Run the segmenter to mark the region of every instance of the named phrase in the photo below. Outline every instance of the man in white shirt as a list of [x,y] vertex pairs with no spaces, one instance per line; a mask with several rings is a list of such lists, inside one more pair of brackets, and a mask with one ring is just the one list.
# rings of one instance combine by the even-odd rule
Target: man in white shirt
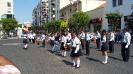
[[109,51],[110,53],[114,53],[114,45],[115,35],[113,31],[110,31],[109,34]]
[[85,34],[86,47],[86,55],[88,55],[89,57],[90,53],[90,42],[93,37],[90,33],[86,31]]
[[96,41],[97,49],[100,49],[100,43],[101,35],[98,30],[96,33]]
[[130,51],[130,47],[131,39],[131,35],[128,31],[128,29],[124,29],[124,38],[123,42],[121,46],[122,46],[121,52],[123,60],[123,61],[128,62],[130,54],[129,55]]
[[46,35],[43,33],[42,32],[41,38],[42,42],[42,45],[45,49],[45,41]]
[[82,49],[85,49],[85,32],[83,31],[81,31],[80,37]]

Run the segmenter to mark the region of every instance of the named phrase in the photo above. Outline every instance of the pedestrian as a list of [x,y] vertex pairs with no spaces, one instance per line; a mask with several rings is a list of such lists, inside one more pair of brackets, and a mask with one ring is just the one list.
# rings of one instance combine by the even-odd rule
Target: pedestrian
[[36,35],[33,31],[32,33],[32,42],[35,43],[35,39]]
[[46,36],[43,32],[41,36],[42,43],[42,47],[46,48],[45,47],[45,42]]
[[101,36],[101,50],[102,54],[104,57],[104,61],[102,61],[103,64],[107,64],[108,62],[108,56],[107,52],[108,48],[107,43],[106,31],[104,30],[103,29]]
[[114,47],[115,35],[113,31],[109,31],[109,51],[110,53],[114,53]]
[[101,35],[98,30],[96,33],[96,42],[97,50],[100,50],[100,43],[101,39],[100,41],[101,37]]
[[50,41],[50,46],[53,47],[54,46],[54,42],[55,38],[54,33],[51,33],[51,34],[48,40]]
[[90,43],[92,38],[93,38],[91,34],[90,33],[86,31],[85,34],[85,38],[86,44],[85,42],[86,46],[86,55],[88,55],[89,57],[90,53]]
[[27,34],[24,34],[24,37],[23,41],[24,47],[22,48],[27,49],[28,47],[28,38]]
[[121,52],[123,60],[123,61],[128,62],[129,61],[130,51],[130,47],[131,39],[131,35],[128,30],[129,29],[124,29],[124,37],[123,41],[121,45]]
[[80,35],[79,35],[81,42],[82,49],[85,49],[85,32],[83,31],[82,30]]
[[72,41],[71,46],[72,50],[70,55],[72,59],[73,63],[73,67],[79,68],[80,66],[80,58],[81,52],[79,51],[81,51],[80,47],[81,43],[80,40],[75,33],[72,33]]
[[60,51],[60,33],[58,31],[55,36],[54,45],[52,49],[53,53],[54,52]]
[[66,47],[67,38],[65,33],[63,32],[61,35],[61,45],[60,50],[61,48],[62,53],[61,53],[64,58],[66,55],[67,50],[66,52],[67,45]]

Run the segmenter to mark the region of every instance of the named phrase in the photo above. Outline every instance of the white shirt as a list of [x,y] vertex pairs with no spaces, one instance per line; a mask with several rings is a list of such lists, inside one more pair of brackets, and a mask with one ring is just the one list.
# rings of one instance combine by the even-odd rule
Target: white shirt
[[107,35],[104,35],[101,41],[102,43],[106,43],[107,40],[105,39],[107,39],[106,36]]
[[115,35],[112,31],[110,34],[110,38],[109,41],[114,41],[115,39]]
[[49,39],[51,40],[55,40],[55,37],[53,36],[51,37],[50,35]]
[[77,53],[78,50],[79,52],[80,45],[81,43],[79,38],[76,37],[72,39],[72,47],[76,47],[75,53]]
[[67,40],[71,40],[71,33],[68,33],[67,37],[66,35]]
[[12,65],[3,65],[5,66],[0,66],[0,74],[21,74],[21,73],[19,69]]
[[61,38],[61,42],[65,43],[64,44],[65,47],[67,41],[67,37],[66,36],[62,36]]
[[42,33],[41,38],[42,41],[45,40],[46,36],[43,34]]
[[96,36],[97,40],[99,38],[101,38],[101,34],[98,32],[97,32]]
[[80,37],[81,39],[85,39],[85,33],[83,31],[80,35]]
[[88,41],[90,41],[93,37],[91,34],[87,33],[86,34],[85,40]]
[[127,31],[124,35],[124,43],[127,43],[127,46],[129,46],[131,41],[131,34],[128,32]]

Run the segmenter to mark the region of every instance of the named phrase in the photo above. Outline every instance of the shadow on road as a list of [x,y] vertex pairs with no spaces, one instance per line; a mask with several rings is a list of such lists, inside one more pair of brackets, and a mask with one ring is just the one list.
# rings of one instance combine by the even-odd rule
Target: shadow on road
[[131,56],[129,57],[133,57],[133,56]]
[[115,59],[113,60],[123,61],[123,60],[115,57],[109,56],[109,58]]
[[63,62],[67,65],[72,65],[72,62],[70,62],[66,60],[62,60],[62,62]]
[[101,61],[100,60],[88,57],[86,57],[87,59],[91,61],[100,62],[101,64]]

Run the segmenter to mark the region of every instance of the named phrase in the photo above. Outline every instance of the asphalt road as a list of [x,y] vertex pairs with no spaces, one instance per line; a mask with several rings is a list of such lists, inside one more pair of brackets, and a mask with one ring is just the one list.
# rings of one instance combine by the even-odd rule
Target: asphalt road
[[[40,47],[34,44],[29,44],[29,49],[27,50],[22,49],[23,47],[22,40],[14,39],[11,39],[7,40],[0,40],[0,55],[6,56],[8,58],[16,64],[20,70],[21,70],[22,74],[133,74],[133,49],[132,51],[133,45],[131,45],[131,56],[129,62],[123,62],[121,56],[120,48],[120,44],[115,44],[115,51],[113,54],[109,54],[109,63],[104,65],[101,62],[103,58],[100,51],[97,51],[93,48],[91,48],[91,52],[90,56],[84,56],[86,55],[81,56],[81,67],[78,69],[73,68],[75,67],[71,67],[72,63],[71,64],[71,59],[69,56],[70,52],[67,53],[67,57],[61,57],[60,55],[53,53],[52,54],[49,50],[50,48],[48,44],[46,47],[47,48]],[[83,52],[85,51],[84,49]]]

